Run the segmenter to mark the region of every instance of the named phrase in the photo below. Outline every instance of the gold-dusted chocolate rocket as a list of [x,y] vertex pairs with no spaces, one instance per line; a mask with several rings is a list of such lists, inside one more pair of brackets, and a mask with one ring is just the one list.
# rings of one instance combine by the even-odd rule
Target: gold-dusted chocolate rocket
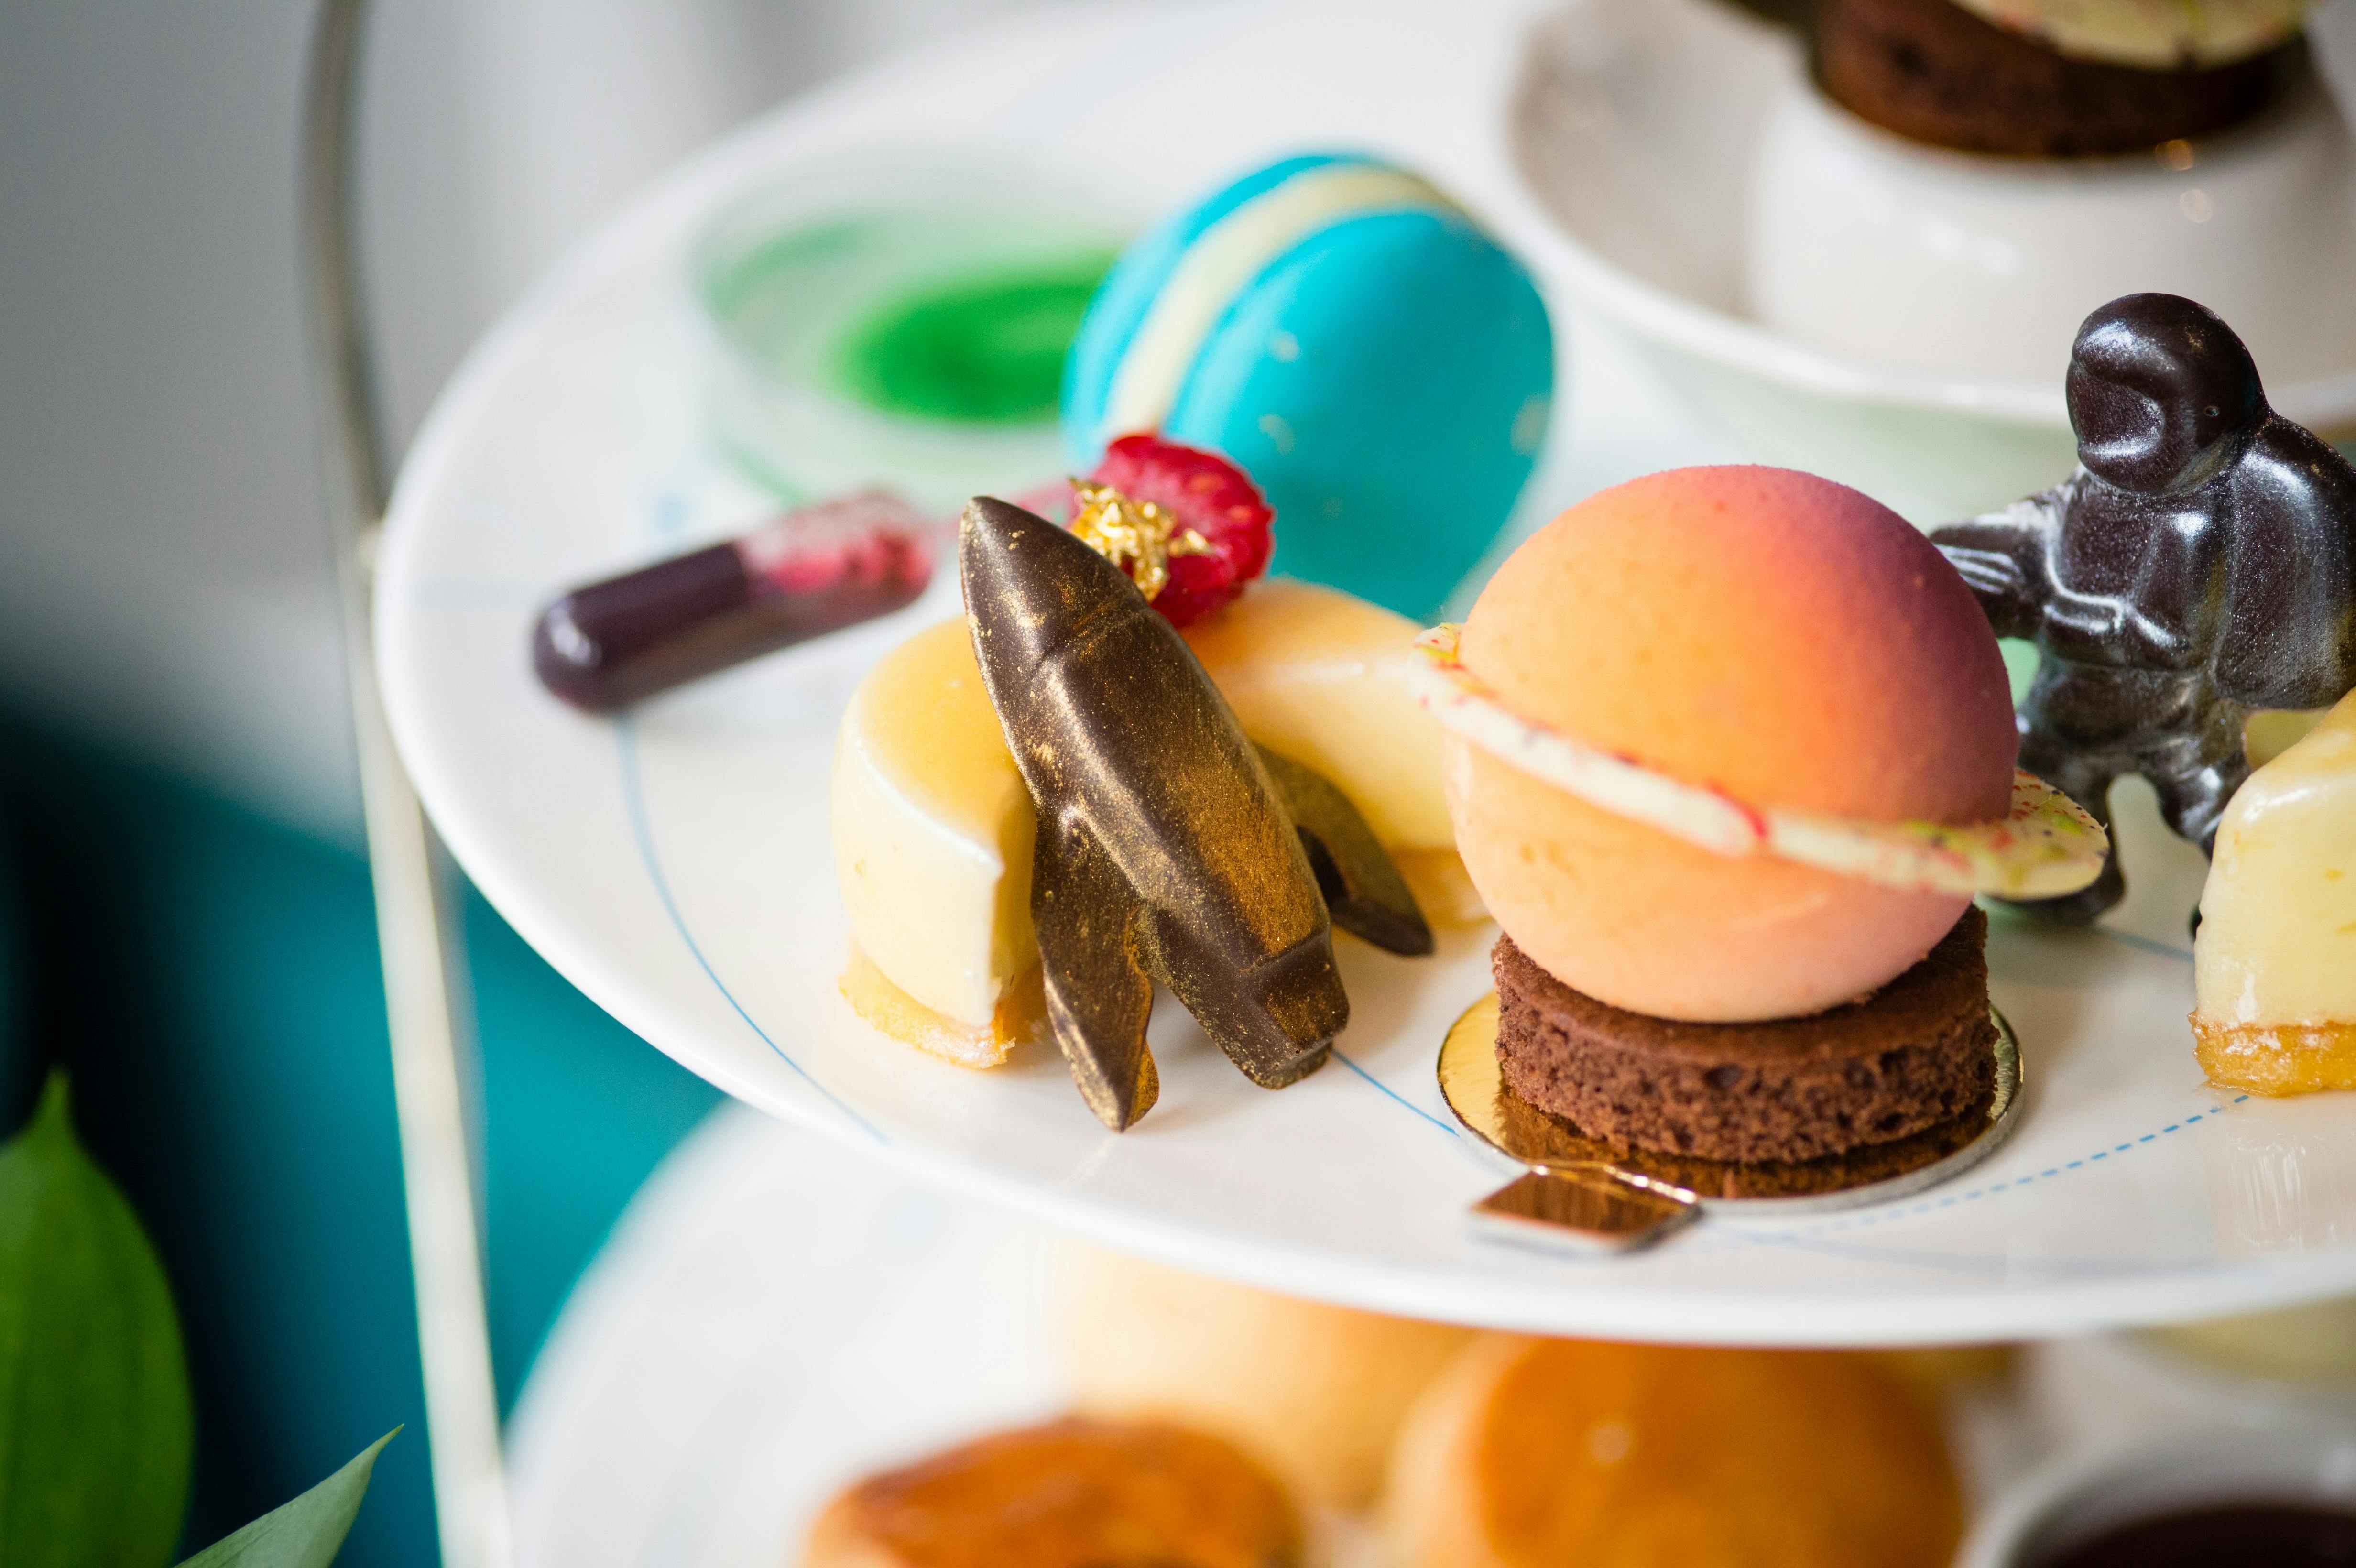
[[[1254,1083],[1280,1088],[1319,1067],[1348,1015],[1318,874],[1277,782],[1190,649],[1118,568],[1056,525],[1005,502],[982,496],[967,507],[960,533],[958,567],[983,681],[1039,813],[1032,896],[1050,1021],[1087,1104],[1113,1130],[1129,1127],[1154,1103],[1158,1083],[1145,1036],[1153,979],[1164,984]],[[1394,950],[1430,951],[1430,934],[1386,858],[1369,867],[1363,851],[1374,841],[1343,801],[1357,837],[1325,823],[1329,880],[1346,902],[1369,904]],[[1319,795],[1311,809],[1330,814],[1334,803]]]

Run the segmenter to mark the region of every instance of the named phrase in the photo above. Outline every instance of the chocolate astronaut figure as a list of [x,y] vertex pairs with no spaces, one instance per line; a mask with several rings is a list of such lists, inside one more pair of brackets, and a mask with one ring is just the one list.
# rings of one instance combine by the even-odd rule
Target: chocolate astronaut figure
[[[2243,726],[2252,709],[2322,708],[2356,685],[2356,472],[2323,441],[2270,411],[2249,351],[2207,308],[2175,295],[2143,293],[2115,300],[2088,317],[2074,343],[2066,391],[2081,465],[2062,485],[1991,515],[1937,529],[1931,536],[1967,580],[1998,635],[2034,640],[2042,661],[2019,716],[2020,763],[2108,825],[2107,795],[2115,778],[2136,773],[2153,784],[2169,827],[2208,852],[2228,799],[2248,773]],[[2030,906],[2078,923],[2091,921],[2125,893],[2115,851],[2100,880],[2082,892]]]

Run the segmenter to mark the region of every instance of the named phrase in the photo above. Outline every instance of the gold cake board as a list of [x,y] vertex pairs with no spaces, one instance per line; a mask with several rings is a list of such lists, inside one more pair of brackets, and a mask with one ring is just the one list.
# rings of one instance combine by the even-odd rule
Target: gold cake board
[[1474,1220],[1485,1232],[1506,1239],[1587,1250],[1622,1251],[1655,1243],[1709,1211],[1782,1220],[1866,1206],[1911,1197],[1976,1165],[2002,1144],[2020,1117],[2022,1072],[2017,1038],[2005,1017],[1990,1008],[1996,1030],[1993,1090],[1965,1112],[1914,1135],[1807,1162],[1729,1162],[1612,1147],[1523,1099],[1505,1082],[1496,1051],[1500,999],[1491,991],[1453,1023],[1440,1052],[1437,1072],[1441,1094],[1464,1127],[1485,1146],[1527,1168],[1515,1180],[1473,1206]]

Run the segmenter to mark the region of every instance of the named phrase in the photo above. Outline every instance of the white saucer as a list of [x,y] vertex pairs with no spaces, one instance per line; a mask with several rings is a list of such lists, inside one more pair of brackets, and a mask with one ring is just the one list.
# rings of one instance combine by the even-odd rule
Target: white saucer
[[[755,521],[766,503],[708,457],[693,428],[692,317],[679,269],[704,215],[795,163],[875,137],[1073,173],[1135,165],[1174,188],[1130,193],[1145,207],[1284,147],[1361,143],[1439,168],[1460,189],[1509,185],[1496,127],[1521,24],[1508,7],[1451,17],[1448,50],[1430,48],[1431,13],[1400,4],[1056,12],[958,40],[777,115],[666,181],[541,286],[480,347],[435,411],[401,480],[380,569],[380,654],[393,731],[429,809],[460,863],[513,925],[577,986],[654,1045],[744,1101],[964,1191],[1183,1266],[1413,1315],[1626,1338],[1787,1343],[1958,1341],[2198,1316],[2356,1288],[2356,1099],[2236,1104],[2203,1087],[2190,1054],[2184,919],[2199,885],[2200,858],[2160,832],[2143,796],[2123,812],[2135,897],[2106,934],[1996,934],[1995,1001],[2018,1027],[2030,1087],[2019,1133],[1970,1176],[1901,1203],[1806,1221],[1701,1224],[1644,1256],[1578,1264],[1480,1242],[1464,1211],[1496,1179],[1439,1103],[1431,1065],[1447,1024],[1486,987],[1486,933],[1462,933],[1421,964],[1343,944],[1356,1019],[1327,1070],[1280,1093],[1253,1089],[1171,1008],[1155,1020],[1162,1100],[1132,1134],[1105,1134],[1052,1059],[978,1075],[921,1057],[867,1030],[834,991],[846,939],[825,837],[824,779],[837,712],[862,667],[948,599],[711,681],[616,725],[571,713],[535,688],[524,655],[531,613],[555,590]],[[1652,467],[1718,454],[1602,337],[1581,339],[1569,443],[1548,454],[1532,508],[1538,515],[1644,458]],[[1150,58],[1131,116],[1072,116],[1069,82],[1105,80]],[[1198,112],[1208,101],[1268,109],[1248,121]]]
[[[2156,287],[2203,296],[2203,280],[2277,291],[2300,272],[2295,256],[2277,268],[2168,233],[2138,186],[2096,167],[2025,168],[2018,189],[1985,175],[1986,161],[1916,148],[1813,104],[1797,39],[1721,0],[1570,0],[1534,35],[1510,110],[1511,156],[1549,220],[1526,251],[1571,294],[1641,342],[1661,372],[1762,460],[1808,469],[1860,487],[1924,525],[1987,510],[2057,482],[2075,459],[2061,389],[2074,324],[2113,294]],[[2030,379],[1905,366],[1853,336],[1843,353],[1811,347],[1754,320],[1745,293],[1745,224],[1762,198],[1794,208],[1783,220],[1815,230],[1820,252],[1790,264],[1840,272],[1777,285],[1836,304],[1844,286],[1879,302],[1875,321],[1901,312],[1888,296],[1893,277],[1922,293],[1938,270],[1917,254],[1952,244],[2011,248],[1984,267],[1956,266],[1938,288],[2015,289],[2025,303],[2014,328],[2043,330],[2051,343],[2050,369]],[[2295,298],[2244,319],[2272,401],[2286,416],[2338,440],[2356,436],[2356,364],[2299,365]],[[2155,170],[2154,182],[2183,181],[2203,201],[2278,208],[2316,167],[2345,163],[2343,133],[2311,125],[2288,170],[2231,172],[2240,137],[2223,137],[2191,176]],[[2130,220],[2169,255],[2086,257],[2076,239]],[[2313,219],[2319,243],[2348,248],[2348,193],[2336,188]],[[1771,193],[1755,188],[1762,145],[1776,147]]]

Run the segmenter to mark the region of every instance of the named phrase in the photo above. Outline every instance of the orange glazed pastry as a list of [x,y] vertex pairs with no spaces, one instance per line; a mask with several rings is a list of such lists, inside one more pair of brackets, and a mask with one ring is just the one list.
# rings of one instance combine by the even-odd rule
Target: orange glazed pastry
[[1935,1419],[1899,1379],[1869,1358],[1847,1353],[1701,1349],[1563,1340],[1495,1339],[1478,1346],[1431,1392],[1408,1425],[1395,1456],[1388,1510],[1394,1561],[1408,1568],[1947,1568],[1962,1533],[1962,1501]]
[[993,1435],[857,1483],[830,1502],[814,1525],[802,1560],[804,1568],[1296,1568],[1301,1554],[1301,1527],[1287,1497],[1265,1472],[1221,1440],[1167,1425],[1072,1419]]

